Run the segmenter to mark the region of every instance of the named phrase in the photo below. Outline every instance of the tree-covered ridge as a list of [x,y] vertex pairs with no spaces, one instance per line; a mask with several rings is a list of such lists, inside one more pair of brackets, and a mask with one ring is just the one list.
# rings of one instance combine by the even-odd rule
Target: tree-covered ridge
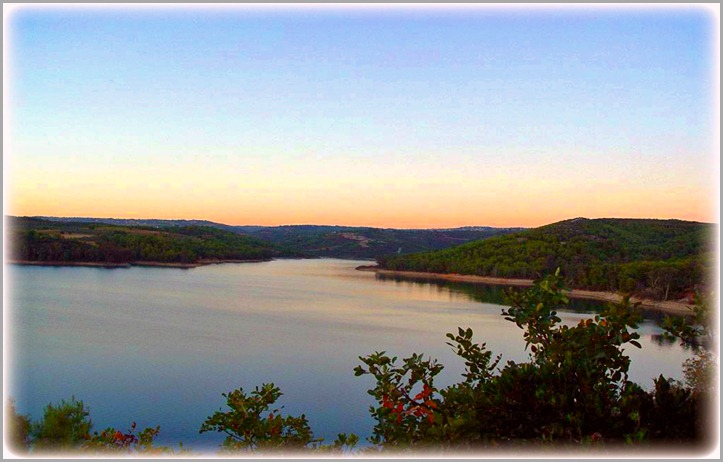
[[516,233],[491,238],[439,251],[381,258],[378,263],[384,268],[393,270],[467,274],[484,276],[514,278],[533,278],[560,268],[572,287],[583,289],[627,292],[654,299],[673,299],[706,282],[705,277],[714,257],[710,248],[713,226],[708,224],[677,220],[627,219],[594,219],[576,218]]
[[121,226],[89,223],[53,222],[32,218],[9,218],[9,250],[11,260],[38,262],[76,262],[109,263],[155,262],[164,263],[196,263],[206,260],[266,260],[280,256],[297,256],[292,252],[285,251],[273,245],[254,238],[210,227],[186,226],[163,228]]
[[124,226],[162,228],[193,226],[211,227],[257,238],[283,248],[295,251],[311,257],[322,257],[364,259],[373,259],[382,255],[395,254],[404,254],[441,249],[493,236],[519,231],[524,228],[499,228],[484,226],[472,226],[457,228],[435,229],[404,229],[323,225],[242,226],[230,225],[203,220],[126,219],[77,217],[73,218],[43,217],[35,217],[51,221],[103,224]]
[[333,226],[295,225],[297,226],[287,226],[267,227],[245,230],[251,235],[278,245],[305,252],[310,256],[361,259],[369,259],[392,254],[406,254],[440,249],[519,230],[518,228],[505,228],[477,227],[446,229],[405,229]]

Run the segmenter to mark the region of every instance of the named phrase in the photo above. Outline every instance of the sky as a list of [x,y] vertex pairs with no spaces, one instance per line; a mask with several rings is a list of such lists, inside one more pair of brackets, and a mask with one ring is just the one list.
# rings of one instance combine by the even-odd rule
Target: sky
[[625,7],[355,6],[237,6],[73,7],[4,5],[4,211],[5,215],[201,219],[236,225],[325,224],[406,228],[473,226],[538,226],[574,217],[672,218],[718,223],[719,159],[719,7]]

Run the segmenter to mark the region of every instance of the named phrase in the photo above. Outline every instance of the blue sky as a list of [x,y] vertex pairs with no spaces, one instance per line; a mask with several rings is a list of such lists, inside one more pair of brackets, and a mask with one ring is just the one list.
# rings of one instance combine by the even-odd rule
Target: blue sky
[[639,216],[712,220],[710,198],[714,182],[709,172],[718,128],[714,106],[714,47],[718,18],[703,8],[497,8],[266,8],[176,8],[19,8],[9,18],[9,90],[12,212],[16,214],[204,218],[236,224],[277,224],[307,222],[410,227],[485,224],[530,226],[576,216]]

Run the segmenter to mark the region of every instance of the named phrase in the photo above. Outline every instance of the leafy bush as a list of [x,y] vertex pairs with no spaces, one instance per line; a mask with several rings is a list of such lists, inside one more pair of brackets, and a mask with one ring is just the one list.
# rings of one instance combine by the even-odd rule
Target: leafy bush
[[[437,448],[461,449],[526,444],[584,445],[593,443],[678,442],[699,441],[702,433],[700,397],[692,390],[662,376],[655,380],[655,389],[649,392],[627,379],[630,360],[623,351],[627,345],[640,348],[635,331],[639,317],[637,306],[631,305],[628,298],[617,304],[609,304],[601,314],[571,327],[562,324],[555,311],[569,302],[564,294],[563,278],[557,273],[537,281],[530,290],[507,292],[511,307],[502,313],[521,328],[531,357],[528,363],[509,362],[499,369],[500,358],[492,359],[492,353],[472,341],[473,330],[459,328],[458,335],[448,334],[450,344],[465,361],[464,381],[443,389],[434,388],[433,379],[443,368],[434,361],[415,355],[403,360],[401,366],[382,352],[360,358],[363,364],[355,369],[357,375],[371,374],[377,382],[370,392],[379,402],[370,412],[377,422],[370,442],[384,449]],[[421,384],[423,390],[414,397],[412,389]]]
[[[171,448],[163,446],[155,446],[154,441],[160,431],[160,426],[146,428],[136,434],[136,423],[133,422],[130,429],[126,433],[111,427],[100,432],[96,432],[91,436],[86,436],[86,441],[81,447],[82,451],[91,453],[104,454],[109,453],[114,454],[124,453],[148,456],[153,455],[172,455],[175,453]],[[185,452],[181,443],[178,451],[181,453]]]
[[88,418],[89,414],[82,401],[77,401],[73,396],[70,401],[61,400],[57,405],[49,404],[45,407],[43,417],[40,421],[31,424],[30,432],[34,449],[41,450],[65,450],[77,447],[85,440],[92,426],[92,421]]
[[30,418],[27,416],[17,414],[14,401],[13,400],[9,400],[6,410],[7,440],[8,446],[13,450],[17,452],[26,452],[30,445]]
[[280,415],[280,409],[269,409],[282,395],[280,389],[270,382],[256,388],[247,395],[241,388],[223,395],[230,410],[225,412],[219,411],[208,417],[201,427],[200,433],[214,431],[227,434],[221,447],[226,451],[262,452],[275,451],[294,453],[305,450],[314,449],[330,452],[341,452],[345,449],[351,449],[359,439],[354,435],[339,434],[336,441],[330,446],[321,445],[322,438],[315,438],[304,415],[297,417]]
[[200,433],[211,431],[223,432],[227,435],[222,447],[227,450],[245,450],[249,451],[273,449],[300,450],[320,440],[314,438],[305,416],[295,417],[282,417],[279,413],[279,409],[269,410],[269,406],[273,405],[281,395],[280,389],[272,384],[262,384],[261,389],[257,387],[247,396],[243,389],[238,389],[223,395],[226,399],[230,411],[224,412],[218,411],[208,418],[201,427]]
[[113,428],[108,428],[100,433],[96,432],[91,435],[92,424],[89,413],[83,402],[71,397],[70,401],[61,400],[57,405],[51,403],[46,406],[41,420],[33,423],[29,417],[17,414],[12,400],[7,404],[7,419],[10,428],[7,435],[10,448],[17,453],[29,452],[34,453],[62,453],[69,452],[146,454],[150,455],[175,453],[171,448],[154,446],[154,441],[161,427],[147,428],[136,434],[136,424],[132,423],[130,431],[124,433]]

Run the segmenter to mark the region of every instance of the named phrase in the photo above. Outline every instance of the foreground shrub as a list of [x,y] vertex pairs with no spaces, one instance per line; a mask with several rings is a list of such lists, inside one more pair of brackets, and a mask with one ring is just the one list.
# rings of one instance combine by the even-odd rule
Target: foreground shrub
[[200,433],[214,431],[227,434],[221,446],[227,452],[240,451],[252,453],[270,451],[292,453],[313,449],[329,452],[340,452],[351,449],[359,439],[354,435],[339,434],[336,441],[330,446],[320,444],[323,439],[314,437],[304,414],[298,417],[281,415],[278,408],[270,409],[282,394],[279,388],[271,383],[256,388],[247,395],[241,388],[224,395],[229,411],[217,411],[201,425]]
[[[85,452],[110,455],[131,454],[148,456],[155,455],[172,455],[176,453],[169,447],[155,445],[154,441],[160,432],[160,426],[146,428],[138,433],[136,430],[136,424],[134,421],[129,430],[125,432],[110,427],[100,432],[96,432],[91,436],[86,436],[86,441],[80,448]],[[185,452],[181,443],[178,451],[181,453]]]
[[6,431],[6,440],[9,448],[18,453],[24,453],[28,451],[30,444],[30,432],[31,422],[28,416],[17,414],[14,401],[10,399],[5,410],[6,414],[5,422],[7,426]]
[[30,430],[33,448],[40,451],[61,451],[79,447],[86,439],[92,426],[92,422],[89,418],[89,412],[82,401],[77,401],[73,396],[70,401],[61,400],[57,405],[49,404],[44,408],[44,413],[41,420],[32,424]]
[[[499,368],[500,357],[493,359],[485,344],[474,343],[472,330],[459,328],[457,335],[449,334],[450,344],[465,362],[464,382],[442,389],[434,388],[433,379],[442,369],[441,365],[416,355],[403,359],[401,365],[381,351],[360,359],[364,363],[355,369],[356,375],[372,375],[377,383],[369,392],[379,402],[370,411],[376,422],[370,442],[384,449],[466,448],[497,447],[504,445],[565,445],[650,442],[686,443],[699,442],[703,433],[701,394],[692,388],[661,376],[654,381],[655,388],[648,392],[628,379],[630,360],[624,349],[630,347],[641,348],[635,330],[640,319],[637,305],[632,305],[627,298],[616,304],[610,304],[598,315],[572,326],[563,325],[556,311],[569,302],[564,294],[563,278],[558,273],[537,281],[528,291],[507,291],[510,306],[503,315],[523,330],[523,336],[530,354],[528,363],[510,362]],[[676,321],[677,330],[686,335],[685,342],[700,334],[682,321]]]

